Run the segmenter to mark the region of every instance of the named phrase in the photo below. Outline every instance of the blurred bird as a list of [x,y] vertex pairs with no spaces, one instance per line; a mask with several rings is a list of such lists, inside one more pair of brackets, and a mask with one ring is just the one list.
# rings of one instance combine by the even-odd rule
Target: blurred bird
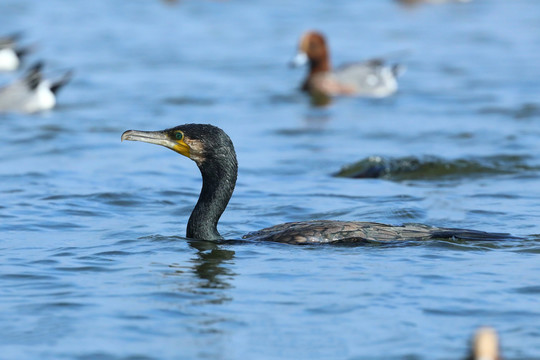
[[21,47],[17,45],[17,41],[19,40],[22,35],[20,33],[16,33],[5,37],[0,37],[0,71],[13,71],[18,69],[22,62],[24,57],[31,52],[31,47]]
[[417,5],[423,3],[435,4],[439,4],[453,2],[458,2],[465,3],[473,1],[471,0],[395,0],[398,2],[404,5]]
[[315,95],[321,94],[330,96],[339,95],[378,97],[386,97],[396,92],[398,87],[397,78],[405,69],[399,65],[387,66],[382,59],[374,59],[345,65],[333,70],[331,64],[325,37],[321,33],[314,31],[309,31],[302,36],[297,54],[291,62],[292,66],[310,65],[308,74],[302,85],[301,89]]
[[471,350],[467,360],[501,360],[499,352],[499,342],[497,334],[493,328],[487,327],[480,327],[476,332],[471,343]]
[[39,61],[29,69],[23,78],[16,81],[0,89],[0,112],[13,112],[32,113],[52,109],[56,103],[56,96],[59,90],[72,79],[73,71],[68,71],[59,79],[53,82],[44,78],[42,73],[43,63]]

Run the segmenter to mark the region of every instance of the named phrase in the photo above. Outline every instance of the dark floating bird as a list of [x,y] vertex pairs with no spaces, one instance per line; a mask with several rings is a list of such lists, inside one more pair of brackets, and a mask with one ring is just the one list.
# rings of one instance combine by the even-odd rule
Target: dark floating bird
[[[217,229],[217,224],[231,197],[236,183],[238,166],[233,143],[225,132],[219,128],[211,125],[195,124],[186,124],[160,131],[148,131],[128,130],[122,134],[121,140],[141,141],[166,147],[195,161],[202,174],[203,184],[199,199],[189,218],[186,237],[203,240],[217,240],[222,239]],[[310,221],[285,223],[247,234],[242,238],[259,241],[269,241],[294,244],[346,243],[372,241],[424,240],[431,239],[498,240],[513,238],[507,234],[495,233],[461,229],[432,227],[419,224],[408,224],[396,226],[370,222],[315,220]]]
[[540,170],[540,166],[532,166],[527,164],[527,156],[499,154],[479,157],[458,158],[449,160],[435,156],[415,157],[411,156],[394,158],[390,157],[371,156],[344,167],[333,175],[337,177],[342,177],[359,179],[372,178],[381,178],[398,181],[403,180],[420,180],[459,179],[484,176],[530,172]]

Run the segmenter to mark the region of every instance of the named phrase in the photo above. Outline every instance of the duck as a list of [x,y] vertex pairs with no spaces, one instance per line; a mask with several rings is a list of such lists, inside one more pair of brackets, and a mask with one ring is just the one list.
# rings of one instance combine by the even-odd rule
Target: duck
[[17,45],[17,41],[20,39],[21,35],[20,33],[16,33],[8,36],[0,37],[0,71],[5,72],[9,72],[14,71],[18,69],[22,63],[25,56],[31,52],[31,47],[21,47]]
[[[225,210],[233,193],[237,179],[238,165],[236,154],[232,141],[222,129],[209,124],[186,124],[159,131],[126,130],[121,136],[121,140],[138,141],[163,146],[194,161],[199,168],[202,178],[202,188],[197,202],[187,222],[186,237],[190,239],[216,241],[223,239],[217,229],[218,221]],[[509,234],[493,233],[462,229],[433,227],[420,224],[407,224],[396,226],[373,222],[321,220],[291,222],[273,226],[244,235],[243,239],[255,241],[266,241],[296,245],[353,243],[374,241],[379,242],[410,240],[445,239],[484,240],[500,240],[509,238]]]
[[66,72],[60,79],[53,81],[44,78],[42,71],[43,67],[43,62],[38,62],[29,68],[25,75],[20,79],[12,83],[0,88],[0,112],[10,112],[33,113],[52,109],[56,104],[56,98],[58,91],[66,85],[71,80],[73,73],[71,70]]
[[305,65],[309,66],[308,74],[301,86],[301,90],[314,95],[322,94],[328,96],[361,96],[377,98],[387,97],[395,93],[398,89],[397,78],[403,73],[404,69],[403,65],[395,64],[390,66],[386,65],[384,60],[376,58],[356,63],[347,64],[333,70],[331,64],[329,52],[325,36],[317,31],[308,31],[302,35],[296,56],[291,60],[291,66],[296,67]]

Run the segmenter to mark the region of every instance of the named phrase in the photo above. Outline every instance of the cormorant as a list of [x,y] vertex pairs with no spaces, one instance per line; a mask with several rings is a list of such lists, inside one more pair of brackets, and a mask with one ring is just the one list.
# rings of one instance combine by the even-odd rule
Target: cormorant
[[[203,240],[215,240],[222,239],[217,229],[217,224],[231,197],[236,183],[238,166],[233,144],[228,135],[221,129],[212,125],[198,124],[187,124],[160,131],[149,131],[127,130],[121,136],[122,140],[140,141],[164,146],[195,161],[202,175],[203,183],[199,199],[189,218],[186,237]],[[294,244],[336,243],[343,242],[417,240],[440,238],[456,238],[468,240],[498,240],[511,237],[506,234],[484,232],[471,230],[433,227],[417,224],[408,224],[396,226],[370,222],[316,220],[310,221],[285,223],[247,234],[242,238],[260,241],[269,241]]]

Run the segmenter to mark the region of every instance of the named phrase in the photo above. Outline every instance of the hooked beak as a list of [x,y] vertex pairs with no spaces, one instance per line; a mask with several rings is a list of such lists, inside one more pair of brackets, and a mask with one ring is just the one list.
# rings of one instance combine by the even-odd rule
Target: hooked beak
[[289,63],[291,67],[296,67],[303,66],[307,64],[309,59],[308,58],[307,54],[304,52],[298,52],[294,58]]
[[160,131],[149,131],[127,130],[121,135],[121,140],[137,141],[149,143],[163,146],[181,154],[185,156],[189,157],[190,153],[190,149],[188,145],[183,141],[176,141],[171,139],[166,132]]

